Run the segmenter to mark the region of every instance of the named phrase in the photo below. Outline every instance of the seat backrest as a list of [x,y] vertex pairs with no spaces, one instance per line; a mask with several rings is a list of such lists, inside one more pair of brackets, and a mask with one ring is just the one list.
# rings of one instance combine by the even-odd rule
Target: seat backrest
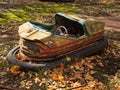
[[[55,23],[56,21],[54,29],[55,30],[58,28],[56,27],[63,26],[65,26],[68,30],[69,35],[70,34],[77,35],[77,34],[82,35],[84,34],[84,31],[82,26],[78,21],[64,15],[63,14],[57,13],[55,16]],[[71,28],[73,29],[70,29]]]

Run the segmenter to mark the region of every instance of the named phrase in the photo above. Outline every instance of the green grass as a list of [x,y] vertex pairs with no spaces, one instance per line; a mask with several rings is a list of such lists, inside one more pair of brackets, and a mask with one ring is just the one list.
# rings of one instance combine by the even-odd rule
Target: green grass
[[38,18],[44,16],[52,16],[56,13],[58,12],[69,13],[73,14],[77,13],[77,8],[75,7],[78,7],[74,4],[68,4],[58,3],[46,2],[42,3],[44,2],[40,2],[34,5],[30,5],[20,6],[19,8],[17,7],[11,8],[6,12],[8,13],[4,13],[0,14],[0,24],[8,24],[14,22],[18,22],[31,20],[37,18],[36,16],[38,16]]
[[10,22],[17,21],[22,21],[22,19],[18,17],[14,14],[12,12],[8,12],[6,13],[0,14],[0,23],[5,24],[12,23]]
[[10,42],[6,42],[5,45],[10,46],[15,46],[13,45],[17,44],[19,43],[16,41],[12,41]]
[[0,61],[0,68],[4,67],[8,64],[7,63],[6,61],[2,61],[1,63]]
[[94,15],[96,12],[95,6],[97,5],[96,9],[97,8],[101,8],[103,10],[104,8],[111,9],[119,8],[117,4],[112,2],[110,2],[103,4],[99,4],[99,7],[96,2],[96,4],[85,5],[87,4],[68,3],[63,3],[47,2],[43,2],[39,1],[32,5],[22,5],[18,7],[17,6],[15,7],[10,8],[7,12],[8,13],[4,13],[0,14],[0,24],[8,24],[12,22],[19,22],[23,21],[36,20],[36,18],[39,18],[45,16],[45,17],[49,16],[53,16],[52,17],[56,14],[55,13],[59,12],[71,14],[81,14],[81,12],[85,12],[83,13],[88,14],[95,16]]
[[21,9],[17,9],[17,10],[11,12],[16,16],[18,17],[16,18],[20,18],[22,22],[23,21],[29,19],[29,16],[26,11]]

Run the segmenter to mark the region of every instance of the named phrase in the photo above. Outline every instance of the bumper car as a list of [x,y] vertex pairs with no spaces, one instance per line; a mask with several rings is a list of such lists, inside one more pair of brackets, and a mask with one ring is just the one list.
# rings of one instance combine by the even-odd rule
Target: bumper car
[[90,17],[77,15],[70,15],[59,13],[58,12],[55,16],[55,24],[53,25],[49,25],[43,24],[36,22],[26,22],[19,26],[19,28],[18,32],[20,37],[19,44],[19,45],[11,50],[7,55],[7,60],[11,63],[15,65],[19,65],[22,68],[32,70],[40,69],[51,68],[58,66],[62,63],[64,64],[68,63],[67,57],[68,58],[69,57],[71,61],[78,57],[82,57],[93,54],[94,53],[102,50],[108,46],[108,42],[106,37],[104,35],[104,27],[105,23]]

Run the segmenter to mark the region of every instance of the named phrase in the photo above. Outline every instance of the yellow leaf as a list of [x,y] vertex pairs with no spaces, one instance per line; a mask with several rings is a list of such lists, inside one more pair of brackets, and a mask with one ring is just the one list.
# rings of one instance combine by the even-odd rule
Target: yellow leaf
[[94,78],[88,73],[86,74],[85,75],[85,79],[92,81]]
[[55,72],[54,74],[51,74],[51,78],[54,80],[58,80],[58,76]]
[[94,68],[92,64],[87,62],[85,64],[88,68],[93,69]]
[[71,58],[67,56],[66,59],[68,62],[71,61]]
[[18,75],[20,73],[19,68],[20,70],[20,66],[16,65],[15,65],[11,67],[10,72],[14,75]]
[[80,65],[79,64],[75,64],[74,68],[75,66],[75,69],[79,70],[80,69]]
[[20,66],[16,65],[15,65],[11,67],[11,71],[12,70],[16,71],[20,69]]
[[58,78],[60,82],[64,82],[65,81],[63,76],[64,75],[60,74],[59,73]]
[[88,86],[92,88],[96,86],[96,82],[94,81],[89,81],[88,84]]
[[75,82],[73,85],[73,87],[77,87],[81,85],[79,82]]

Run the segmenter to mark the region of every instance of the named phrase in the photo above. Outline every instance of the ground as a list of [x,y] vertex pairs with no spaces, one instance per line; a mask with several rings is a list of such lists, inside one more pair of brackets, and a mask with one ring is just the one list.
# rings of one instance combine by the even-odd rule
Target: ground
[[[8,9],[6,7],[2,7],[0,13],[0,73],[0,89],[7,90],[61,90],[120,90],[120,17],[120,6],[118,2],[116,3],[111,2],[103,3],[81,3],[64,3],[44,2],[39,2],[33,5],[19,6],[15,6]],[[96,18],[105,22],[106,23],[105,28],[105,36],[108,38],[109,46],[102,52],[97,53],[88,57],[78,58],[75,59],[74,62],[70,62],[70,58],[68,58],[69,61],[67,65],[62,64],[58,67],[52,69],[33,71],[18,71],[16,70],[20,68],[17,66],[11,65],[11,64],[7,62],[6,57],[7,53],[13,48],[18,45],[19,37],[17,32],[18,28],[18,26],[25,22],[29,20],[32,20],[44,23],[54,23],[54,21],[53,17],[56,12],[63,12],[73,14],[82,14],[90,16],[94,16]]]

